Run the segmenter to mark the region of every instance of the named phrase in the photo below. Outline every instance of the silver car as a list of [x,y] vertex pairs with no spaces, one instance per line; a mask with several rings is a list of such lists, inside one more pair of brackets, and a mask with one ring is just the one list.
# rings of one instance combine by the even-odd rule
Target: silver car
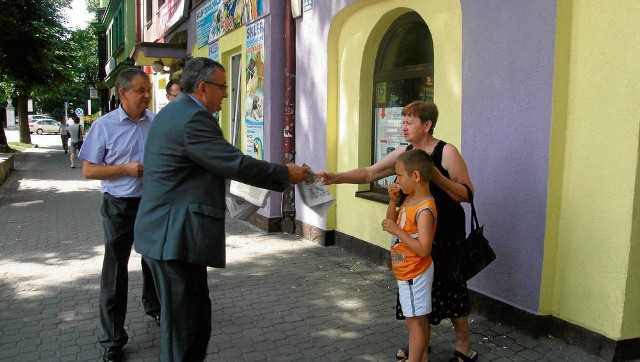
[[39,134],[48,133],[59,133],[60,126],[60,122],[56,121],[53,119],[39,119],[28,123],[29,127],[30,133],[35,133]]

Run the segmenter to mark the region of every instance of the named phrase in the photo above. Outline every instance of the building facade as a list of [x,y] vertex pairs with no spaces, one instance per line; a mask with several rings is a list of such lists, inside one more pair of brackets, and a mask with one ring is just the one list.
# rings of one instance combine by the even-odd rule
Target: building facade
[[[468,283],[472,290],[499,310],[531,321],[539,333],[549,332],[583,344],[584,348],[610,359],[638,358],[640,323],[639,223],[638,210],[640,195],[638,162],[640,106],[634,99],[639,71],[634,61],[640,53],[640,43],[634,35],[640,27],[633,19],[640,13],[640,5],[631,0],[606,5],[582,1],[495,2],[491,0],[338,1],[310,1],[297,24],[297,127],[308,131],[297,135],[298,143],[308,143],[308,150],[298,150],[297,157],[318,170],[343,171],[371,164],[396,146],[398,137],[388,130],[399,107],[414,99],[434,100],[441,112],[434,136],[457,146],[465,159],[476,190],[475,202],[482,225],[498,256],[494,263]],[[298,217],[308,234],[378,259],[384,259],[389,236],[378,227],[387,207],[376,194],[379,184],[331,186],[337,201],[328,215],[319,215],[300,204]],[[418,32],[425,41],[419,46],[412,43]],[[419,53],[422,59],[409,59]]]
[[[179,77],[182,65],[192,57],[206,56],[220,61],[227,70],[230,95],[218,117],[228,139],[253,157],[281,163],[289,151],[297,164],[308,163],[314,171],[342,171],[369,165],[404,143],[399,130],[399,109],[416,98],[434,101],[441,112],[434,136],[455,145],[463,154],[476,190],[475,202],[482,225],[498,256],[495,262],[469,282],[476,308],[485,308],[531,324],[534,333],[553,333],[613,361],[640,357],[640,185],[640,104],[635,99],[638,75],[640,2],[625,0],[606,4],[577,0],[502,1],[486,0],[331,0],[191,0],[103,1],[102,32],[105,75],[103,85],[114,105],[113,81],[121,67],[140,66],[151,75],[154,86],[154,111],[161,109],[166,80]],[[285,211],[282,195],[275,193],[251,221],[270,232],[280,230],[284,213],[294,212],[296,232],[321,244],[342,246],[380,263],[387,263],[388,235],[378,227],[386,209],[384,180],[370,185],[341,185],[329,187],[336,200],[326,215],[305,206],[299,198]],[[294,41],[295,65],[292,72],[284,55]],[[294,136],[296,149],[285,151],[288,136]],[[285,123],[292,114],[295,118],[295,133]],[[293,30],[288,27],[292,9],[296,16]],[[286,96],[294,88],[293,102]],[[286,85],[295,78],[295,88]]]

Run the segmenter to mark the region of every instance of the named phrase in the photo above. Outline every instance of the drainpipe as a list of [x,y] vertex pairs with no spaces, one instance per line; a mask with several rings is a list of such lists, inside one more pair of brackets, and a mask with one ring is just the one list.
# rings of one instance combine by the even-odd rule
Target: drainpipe
[[[296,66],[295,21],[292,17],[290,0],[285,0],[284,25],[285,71],[284,88],[284,136],[283,140],[284,156],[284,164],[295,163],[295,80]],[[282,208],[283,218],[281,224],[281,228],[283,232],[293,234],[296,229],[295,216],[296,212],[295,205],[295,189],[294,185],[290,185],[283,193]]]
[[[136,3],[135,1],[135,5],[136,33],[136,44],[137,44],[141,43],[142,39],[142,27],[143,21],[142,17],[143,17],[142,5],[141,1],[137,1]],[[149,2],[148,5],[152,5]]]

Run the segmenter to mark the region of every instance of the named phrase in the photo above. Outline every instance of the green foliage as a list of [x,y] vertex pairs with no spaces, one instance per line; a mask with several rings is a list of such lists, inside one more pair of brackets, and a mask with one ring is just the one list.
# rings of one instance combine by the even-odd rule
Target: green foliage
[[20,143],[30,143],[30,136],[27,120],[27,102],[33,90],[46,94],[54,93],[60,85],[70,84],[73,80],[71,69],[73,64],[67,53],[68,49],[66,43],[69,33],[59,20],[63,18],[62,10],[70,5],[71,0],[0,0],[0,28],[4,32],[0,38],[0,82],[13,87],[18,97],[17,109],[19,122]]
[[[0,0],[0,26],[6,30],[0,38],[0,101],[6,104],[6,99],[22,94],[33,100],[34,110],[38,113],[48,114],[60,120],[64,114],[64,102],[73,103],[73,109],[79,107],[86,109],[86,100],[90,98],[86,82],[96,77],[98,68],[97,45],[97,37],[91,28],[70,31],[62,25],[65,21],[63,9],[69,7],[71,0]],[[99,7],[99,0],[86,0],[89,11]],[[18,14],[18,16],[9,16],[9,14]],[[14,103],[17,109],[19,104]]]
[[71,80],[70,73],[71,64],[66,55],[67,51],[66,40],[69,31],[61,25],[62,9],[69,6],[71,0],[2,0],[0,4],[2,11],[0,18],[0,27],[3,31],[3,35],[0,39],[0,81],[12,84],[18,94],[29,94],[34,88],[44,92],[55,90],[56,84],[67,83]]
[[[86,29],[80,29],[72,31],[67,43],[68,51],[68,57],[72,59],[74,64],[71,70],[73,81],[68,84],[60,84],[57,90],[54,93],[34,91],[32,98],[39,109],[44,113],[52,115],[55,119],[62,119],[65,113],[64,106],[65,102],[72,104],[67,111],[70,112],[74,109],[80,107],[84,109],[86,114],[86,106],[89,95],[88,85],[96,78],[97,74],[98,61],[97,50],[97,38],[94,32],[90,28]],[[96,100],[92,106],[92,113],[96,111],[99,104]]]
[[90,13],[97,14],[98,10],[99,8],[100,10],[100,1],[98,0],[86,0],[87,8]]

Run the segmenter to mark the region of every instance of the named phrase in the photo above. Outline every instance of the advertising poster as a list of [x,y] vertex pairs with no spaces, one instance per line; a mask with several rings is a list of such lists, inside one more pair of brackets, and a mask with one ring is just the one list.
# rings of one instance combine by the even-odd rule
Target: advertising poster
[[209,36],[213,22],[214,4],[214,0],[206,0],[204,6],[197,11],[196,16],[196,31],[197,47],[199,48],[203,46],[208,44]]
[[209,56],[208,57],[213,60],[220,62],[220,56],[219,45],[218,41],[213,41],[215,42],[209,43],[209,53],[208,51]]
[[168,0],[162,5],[161,5],[158,11],[159,22],[158,23],[157,33],[163,35],[174,25],[187,16],[188,11],[187,4],[187,0]]
[[155,86],[153,99],[155,103],[155,108],[154,112],[156,113],[160,111],[169,102],[166,96],[166,85],[169,80],[169,74],[163,75],[158,74],[153,78],[155,79],[154,84]]
[[264,0],[205,0],[207,4],[196,13],[196,23],[197,47],[199,48],[210,43],[226,33],[240,26],[245,23],[249,23],[263,15],[263,4]]
[[245,0],[212,0],[213,5],[212,14],[213,17],[208,41],[210,42],[216,40],[222,35],[240,26],[244,23],[244,18]]
[[246,21],[249,22],[263,15],[263,4],[264,0],[244,0],[246,5],[246,10],[245,8],[246,14]]
[[[387,108],[376,108],[376,152],[374,162],[378,162],[397,148],[409,144],[404,139],[402,131],[402,119],[401,112],[403,107],[391,107]],[[375,182],[381,186],[385,186],[393,182],[396,176],[391,176]]]
[[245,108],[246,136],[247,154],[258,159],[264,159],[264,120],[263,115],[264,93],[264,65],[263,61],[264,57],[264,20],[262,19],[247,26],[246,55],[246,92],[245,97],[246,101]]

